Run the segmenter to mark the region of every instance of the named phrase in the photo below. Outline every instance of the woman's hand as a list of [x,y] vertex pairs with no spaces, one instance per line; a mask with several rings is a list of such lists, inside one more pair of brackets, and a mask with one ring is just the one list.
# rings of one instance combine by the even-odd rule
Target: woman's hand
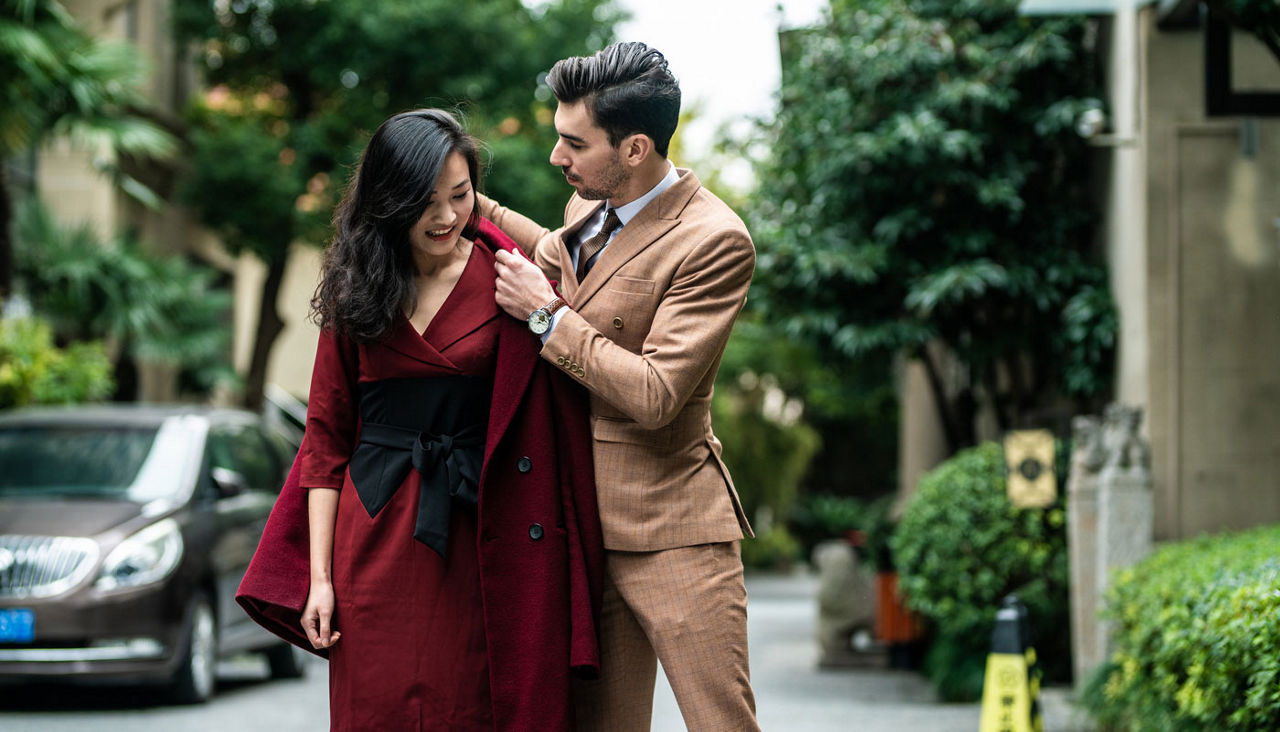
[[302,614],[302,624],[304,631],[315,649],[324,649],[333,646],[341,638],[341,632],[332,629],[332,622],[335,606],[335,598],[332,583],[318,583],[313,580]]

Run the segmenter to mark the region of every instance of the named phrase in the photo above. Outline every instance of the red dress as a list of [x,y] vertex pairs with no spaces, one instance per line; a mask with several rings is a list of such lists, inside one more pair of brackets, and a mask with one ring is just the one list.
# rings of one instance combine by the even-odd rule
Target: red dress
[[[330,722],[333,730],[491,730],[493,722],[474,512],[455,504],[450,512],[447,548],[444,557],[414,537],[422,475],[412,469],[374,517],[363,506],[348,471],[342,484],[334,539],[333,578],[337,606],[334,624],[343,636],[330,652]],[[376,346],[356,349],[337,361],[349,365],[354,355],[359,392],[378,379],[452,376],[493,377],[499,312],[493,297],[494,272],[491,254],[476,244],[455,287],[422,335],[404,317],[398,320],[391,338],[402,345],[418,339],[422,354],[429,357],[414,374],[380,372]],[[329,482],[334,463],[349,459],[357,422],[349,407],[360,402],[358,397],[341,401],[342,408],[309,414],[308,432],[320,425],[339,438],[326,445],[313,442],[303,467],[303,487]],[[329,368],[336,361],[321,353],[311,389],[350,389],[350,374]],[[325,338],[321,348],[345,348],[337,339]],[[314,484],[306,480],[314,464],[318,470]]]
[[[320,338],[303,443],[235,598],[262,627],[301,648],[333,660],[332,724],[334,729],[491,729],[503,732],[571,730],[570,675],[594,678],[600,671],[596,626],[602,583],[603,549],[595,497],[585,391],[539,357],[540,343],[522,321],[499,314],[494,299],[493,250],[517,251],[513,242],[487,220],[480,219],[477,245],[456,288],[424,335],[402,318],[385,341],[358,346],[325,332]],[[441,555],[416,539],[415,505],[439,505],[421,501],[418,444],[412,450],[415,468],[405,478],[378,482],[379,497],[370,511],[348,475],[361,466],[361,449],[396,432],[372,418],[358,430],[361,394],[455,376],[464,383],[489,369],[491,329],[496,335],[492,387],[477,494],[478,513],[453,506],[445,524],[428,527],[427,540],[449,533]],[[313,650],[302,631],[301,616],[310,585],[306,486],[342,488],[334,554],[337,626],[344,636],[332,650]],[[418,415],[417,402],[402,399],[403,414]]]

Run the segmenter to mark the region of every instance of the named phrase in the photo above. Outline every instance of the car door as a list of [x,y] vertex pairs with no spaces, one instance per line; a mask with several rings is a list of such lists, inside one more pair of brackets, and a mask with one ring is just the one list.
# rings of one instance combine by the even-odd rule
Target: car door
[[210,477],[215,489],[215,522],[217,535],[213,545],[212,563],[218,588],[218,613],[220,621],[220,645],[224,653],[262,646],[271,638],[249,619],[234,601],[235,592],[255,551],[281,483],[283,457],[275,442],[268,439],[257,422],[252,420],[232,420],[212,426],[209,438]]

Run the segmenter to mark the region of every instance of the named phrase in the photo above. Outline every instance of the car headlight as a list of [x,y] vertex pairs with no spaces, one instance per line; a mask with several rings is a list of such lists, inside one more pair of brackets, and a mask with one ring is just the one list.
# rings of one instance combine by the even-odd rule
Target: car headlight
[[184,546],[179,525],[172,519],[164,519],[141,530],[126,539],[108,554],[95,585],[101,592],[136,587],[157,582],[167,577],[178,565],[182,556]]

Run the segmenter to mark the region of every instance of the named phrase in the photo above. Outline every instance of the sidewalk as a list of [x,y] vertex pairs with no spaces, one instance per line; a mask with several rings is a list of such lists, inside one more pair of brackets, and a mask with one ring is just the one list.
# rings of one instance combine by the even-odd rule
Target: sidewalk
[[[747,577],[749,629],[752,677],[761,728],[767,731],[824,732],[876,731],[895,732],[978,732],[981,704],[945,704],[938,702],[926,679],[915,673],[896,670],[870,669],[819,670],[816,665],[818,650],[814,639],[816,578],[807,574],[781,575],[753,575]],[[1067,689],[1050,689],[1041,697],[1047,732],[1074,732],[1087,729],[1080,714],[1070,707]],[[652,729],[656,732],[679,732],[684,729],[677,705],[663,674],[659,674]]]

